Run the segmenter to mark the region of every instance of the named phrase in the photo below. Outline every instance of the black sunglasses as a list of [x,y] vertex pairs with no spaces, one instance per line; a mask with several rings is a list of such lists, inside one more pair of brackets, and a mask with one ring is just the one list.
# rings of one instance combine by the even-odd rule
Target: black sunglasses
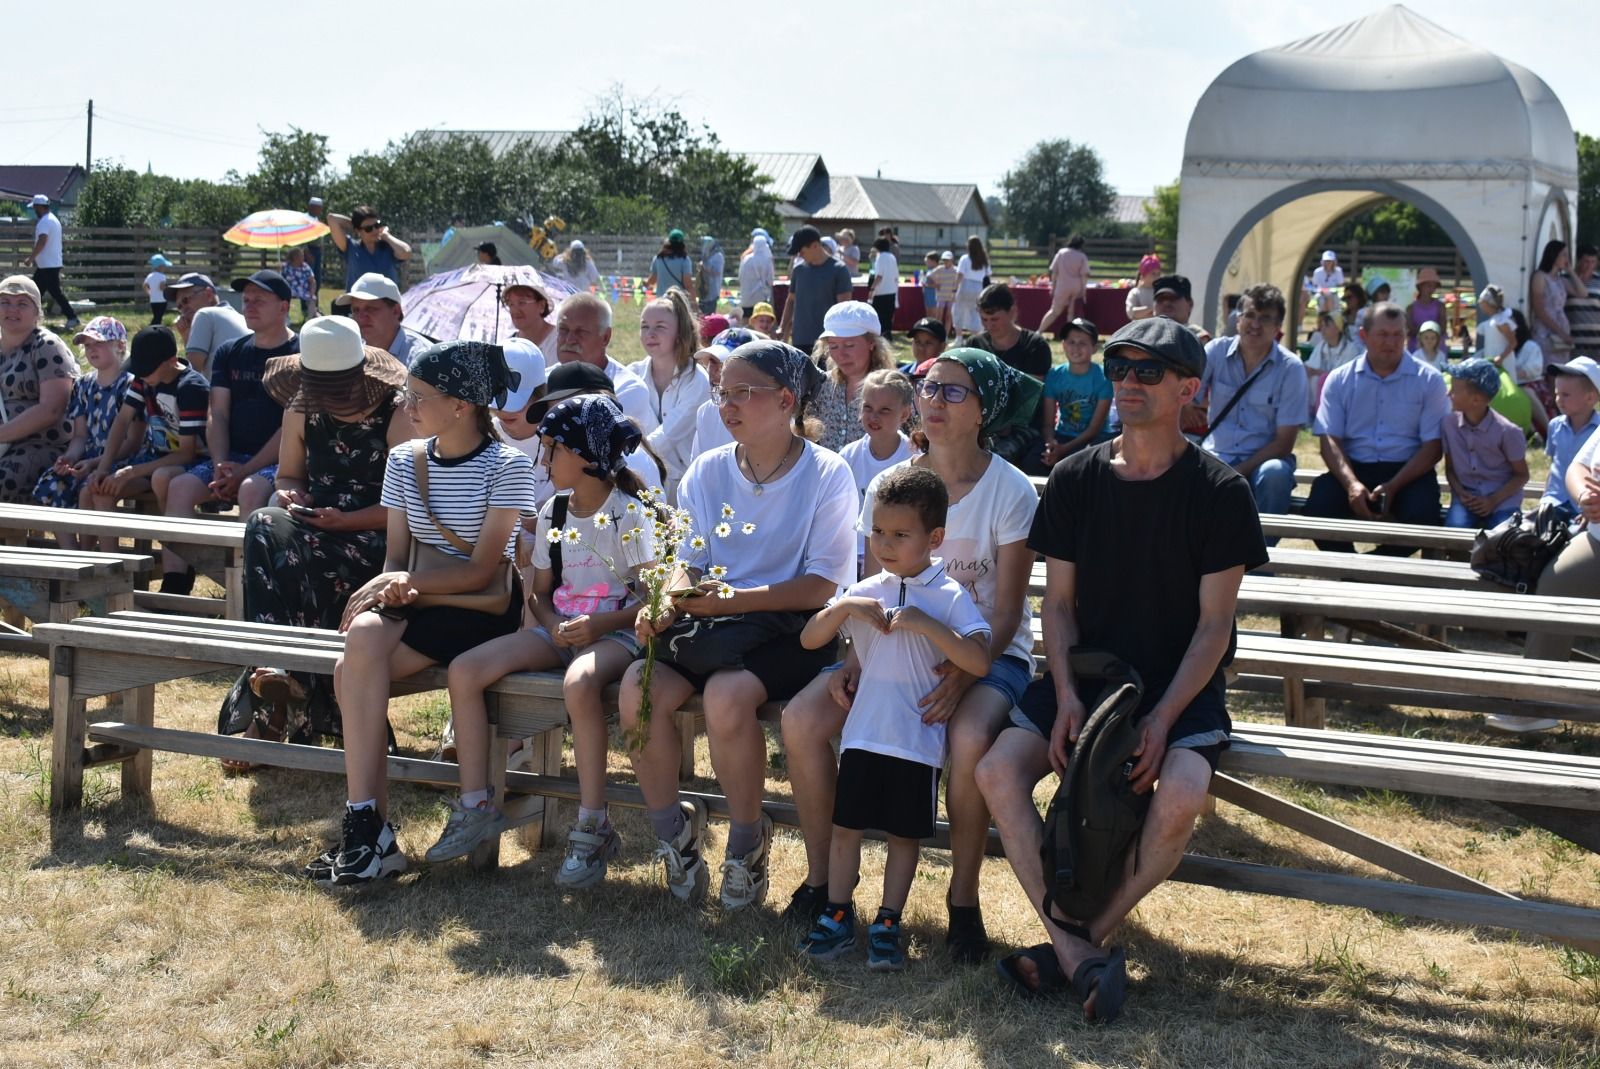
[[1162,381],[1168,370],[1168,366],[1160,362],[1151,360],[1135,361],[1113,357],[1104,359],[1104,371],[1108,379],[1113,382],[1122,382],[1132,373],[1141,385],[1155,385]]

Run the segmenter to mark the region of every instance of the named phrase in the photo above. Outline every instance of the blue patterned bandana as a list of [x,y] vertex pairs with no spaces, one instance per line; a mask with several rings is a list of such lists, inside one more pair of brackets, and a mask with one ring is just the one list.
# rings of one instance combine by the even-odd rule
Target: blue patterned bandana
[[638,425],[609,397],[591,394],[572,397],[558,403],[548,411],[539,424],[538,434],[560,443],[591,463],[585,472],[596,478],[613,479],[626,465],[626,457],[637,449],[643,438]]
[[1477,357],[1447,365],[1446,371],[1454,379],[1461,379],[1477,389],[1491,400],[1498,394],[1501,385],[1499,368],[1489,360]]
[[414,357],[409,373],[448,396],[478,406],[502,407],[508,392],[517,388],[521,376],[508,368],[502,346],[483,342],[458,340],[433,344]]
[[806,353],[788,344],[773,340],[754,340],[738,346],[728,355],[728,362],[741,360],[748,362],[764,375],[793,392],[802,408],[821,386],[826,377],[813,359]]

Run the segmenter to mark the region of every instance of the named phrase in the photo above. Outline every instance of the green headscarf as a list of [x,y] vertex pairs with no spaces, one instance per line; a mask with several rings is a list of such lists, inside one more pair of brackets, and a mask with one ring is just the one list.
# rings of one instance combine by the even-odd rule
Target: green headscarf
[[1004,428],[1030,423],[1042,393],[1043,385],[1040,381],[1013,368],[988,351],[970,347],[959,347],[944,352],[936,360],[959,362],[973,380],[980,400],[983,422],[980,435],[988,438]]

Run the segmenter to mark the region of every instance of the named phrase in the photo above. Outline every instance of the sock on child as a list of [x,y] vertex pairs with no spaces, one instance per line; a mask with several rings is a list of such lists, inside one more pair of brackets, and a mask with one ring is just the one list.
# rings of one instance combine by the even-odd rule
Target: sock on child
[[686,819],[680,806],[674,803],[670,808],[648,810],[647,815],[653,831],[657,838],[664,842],[672,842],[685,825]]

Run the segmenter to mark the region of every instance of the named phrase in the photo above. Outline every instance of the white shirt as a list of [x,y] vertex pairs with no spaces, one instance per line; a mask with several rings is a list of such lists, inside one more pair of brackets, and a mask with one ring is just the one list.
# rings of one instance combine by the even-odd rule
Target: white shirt
[[[945,724],[923,724],[920,701],[939,681],[934,669],[947,659],[929,637],[907,632],[884,634],[851,616],[844,625],[863,667],[856,695],[841,734],[841,749],[865,750],[938,768],[944,764]],[[902,578],[884,571],[851,586],[844,594],[871,598],[887,609],[914,605],[964,638],[989,634],[991,628],[964,587],[949,576],[941,560],[934,557],[929,567],[915,577]]]
[[151,271],[145,278],[143,283],[147,291],[148,297],[151,303],[165,303],[166,299],[163,290],[168,278],[162,271]]
[[898,296],[899,282],[897,261],[892,253],[881,251],[876,254],[872,267],[874,282],[870,296]]
[[655,429],[657,422],[650,401],[649,391],[644,382],[627,366],[608,355],[604,370],[611,381],[618,401],[624,412],[638,424],[642,432],[648,434]]
[[1483,347],[1476,355],[1492,360],[1506,352],[1510,345],[1499,328],[1502,324],[1511,325],[1513,321],[1510,310],[1504,308],[1489,318],[1481,322],[1478,329],[1483,338]]
[[644,381],[648,394],[652,416],[658,424],[645,437],[667,467],[667,491],[669,502],[675,503],[677,486],[695,453],[694,446],[697,413],[701,405],[709,401],[711,387],[706,371],[692,363],[685,372],[674,375],[664,391],[658,391],[648,365],[644,369]]
[[46,269],[63,267],[63,248],[61,223],[53,212],[48,212],[37,220],[35,230],[35,242],[42,235],[46,240],[43,247],[35,258],[36,267]]
[[[593,516],[584,518],[574,517],[569,509],[563,528],[580,531],[581,542],[562,541],[562,581],[549,595],[552,606],[564,619],[621,609],[634,597],[621,581],[635,568],[654,560],[653,525],[641,503],[614,489],[595,515],[607,514],[611,522],[605,527],[596,527]],[[533,543],[532,562],[536,569],[551,569],[550,543],[547,536],[552,525],[553,499],[541,507]],[[621,537],[624,532],[634,532],[626,544]]]
[[[997,629],[1002,623],[995,618],[999,584],[998,551],[1001,546],[1026,541],[1038,503],[1038,494],[1025,474],[998,456],[992,456],[987,470],[974,487],[959,501],[950,503],[940,552],[950,575],[968,590],[986,619]],[[1033,665],[1032,613],[1028,598],[1024,596],[1019,624],[1003,655],[1017,657]],[[861,509],[859,530],[870,531],[873,499],[881,473],[869,487]]]
[[[779,478],[758,487],[739,470],[733,445],[723,446],[697,457],[690,465],[679,487],[679,505],[693,516],[695,531],[706,538],[706,549],[697,553],[687,546],[679,551],[685,563],[703,570],[717,564],[729,569],[725,580],[735,588],[765,587],[807,575],[819,575],[841,588],[853,583],[856,572],[851,519],[857,499],[849,468],[838,455],[806,441],[792,467]],[[731,506],[730,533],[724,538],[715,534],[725,504]],[[753,534],[741,533],[745,523],[756,524]]]
[[696,415],[696,427],[691,459],[720,446],[733,443],[734,440],[720,418],[720,410],[708,399],[698,409]]
[[[888,468],[910,459],[912,455],[911,442],[905,434],[897,431],[898,444],[889,457],[882,460],[877,459],[871,451],[869,438],[865,435],[843,446],[839,453],[851,469],[859,493],[858,510],[865,500],[867,488],[877,475]],[[858,561],[864,553],[866,535],[863,529],[857,532],[857,551]]]
[[1333,290],[1341,289],[1346,282],[1342,268],[1336,265],[1330,273],[1320,266],[1313,270],[1311,276],[1310,287],[1312,291]]
[[1545,359],[1541,347],[1530,338],[1517,352],[1509,368],[1516,383],[1520,385],[1541,381],[1544,377]]

